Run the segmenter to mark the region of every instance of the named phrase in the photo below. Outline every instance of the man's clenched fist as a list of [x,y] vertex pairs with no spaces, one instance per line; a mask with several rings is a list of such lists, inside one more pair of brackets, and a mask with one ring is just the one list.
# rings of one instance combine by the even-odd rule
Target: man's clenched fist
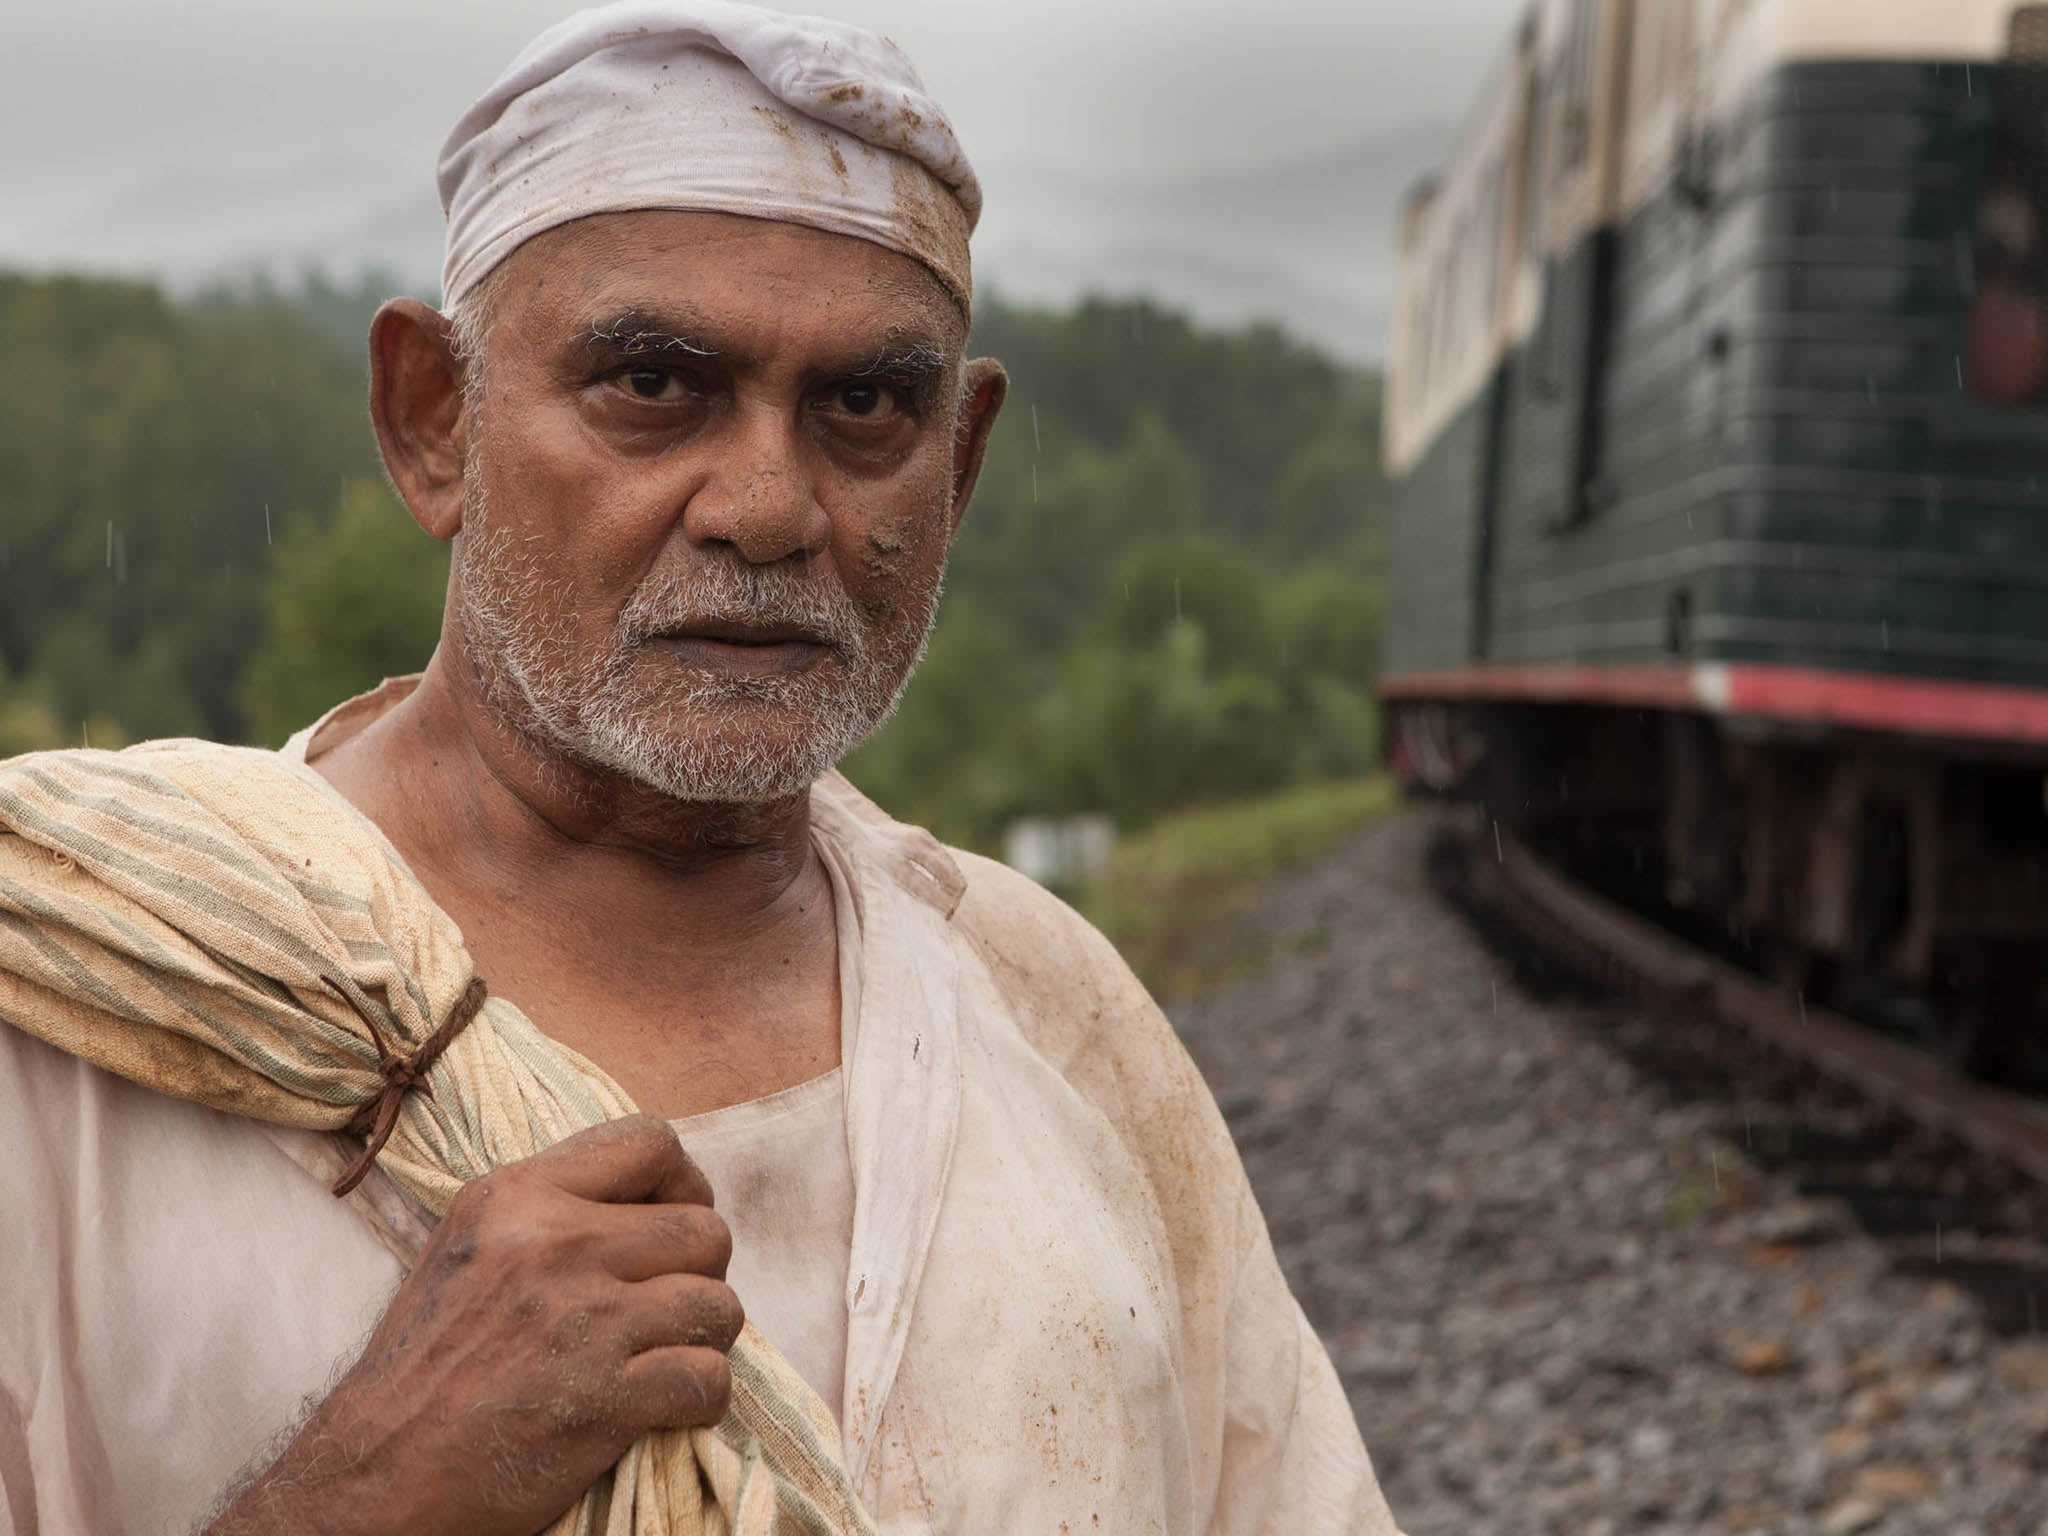
[[362,1353],[276,1463],[240,1494],[210,1530],[213,1536],[282,1532],[339,1536],[392,1533],[530,1536],[567,1508],[640,1436],[650,1430],[714,1424],[725,1412],[731,1384],[725,1354],[743,1325],[742,1305],[723,1280],[731,1243],[706,1182],[664,1121],[640,1115],[582,1132],[531,1158],[496,1170],[462,1189],[394,1297]]

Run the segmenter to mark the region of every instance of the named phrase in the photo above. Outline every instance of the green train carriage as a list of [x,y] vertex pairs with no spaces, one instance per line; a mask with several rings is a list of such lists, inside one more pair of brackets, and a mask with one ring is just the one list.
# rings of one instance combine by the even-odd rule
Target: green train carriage
[[1444,176],[1414,195],[1403,221],[1384,448],[1395,483],[1383,689],[1396,768],[1419,786],[1484,798],[1495,815],[1595,858],[1626,853],[1677,903],[1723,915],[1801,986],[1911,996],[1943,1045],[1994,1076],[2039,1076],[2048,1009],[2048,800],[2048,6],[1990,0],[1540,0],[1488,77]]

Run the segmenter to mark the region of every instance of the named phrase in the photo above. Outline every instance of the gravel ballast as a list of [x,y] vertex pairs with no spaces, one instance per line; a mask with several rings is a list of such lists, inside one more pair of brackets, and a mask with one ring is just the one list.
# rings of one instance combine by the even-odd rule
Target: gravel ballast
[[1255,975],[1170,1010],[1228,1115],[1291,1282],[1340,1369],[1394,1513],[1408,1536],[1720,1532],[2048,1536],[2048,1338],[1989,1328],[1970,1292],[1932,1272],[1912,1275],[1841,1206],[1798,1190],[1748,1157],[1720,1112],[1652,1079],[1612,1047],[1621,1002],[1536,1000],[1432,886],[1425,869],[1428,818],[1405,812],[1270,886],[1244,921],[1275,957]]

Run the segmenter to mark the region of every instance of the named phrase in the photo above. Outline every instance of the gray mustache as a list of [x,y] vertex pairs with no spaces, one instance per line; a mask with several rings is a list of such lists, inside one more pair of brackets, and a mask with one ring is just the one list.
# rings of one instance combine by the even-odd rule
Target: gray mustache
[[843,589],[826,579],[802,576],[789,569],[716,564],[686,573],[666,573],[642,583],[619,616],[622,638],[631,643],[712,623],[763,625],[796,629],[843,650],[857,647],[862,633],[857,611]]

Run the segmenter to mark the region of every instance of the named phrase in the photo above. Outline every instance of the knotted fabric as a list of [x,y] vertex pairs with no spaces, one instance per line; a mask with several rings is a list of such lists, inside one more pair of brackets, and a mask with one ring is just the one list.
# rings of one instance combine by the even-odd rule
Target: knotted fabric
[[[39,753],[0,764],[0,1021],[151,1089],[273,1124],[366,1135],[377,1163],[437,1216],[466,1181],[635,1108],[604,1072],[542,1034],[513,1004],[484,995],[460,935],[373,825],[305,767],[262,751],[175,740],[111,752]],[[875,1529],[850,1490],[834,1418],[779,1353],[749,1325],[731,1349],[732,1407],[716,1427],[644,1437],[548,1536],[767,1536],[771,1533],[869,1533]]]

